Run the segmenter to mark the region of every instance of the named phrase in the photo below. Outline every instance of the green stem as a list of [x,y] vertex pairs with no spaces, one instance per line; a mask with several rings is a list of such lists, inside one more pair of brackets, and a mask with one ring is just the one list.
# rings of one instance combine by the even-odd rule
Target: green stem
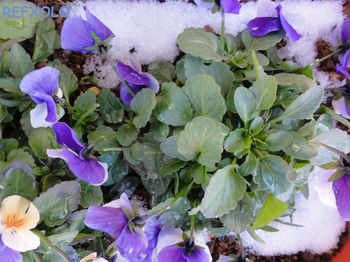
[[336,54],[342,51],[343,51],[343,49],[339,49],[335,51],[320,59],[317,59],[314,61],[308,66],[305,67],[310,67],[322,62],[323,61]]
[[102,239],[101,237],[98,237],[98,241],[100,250],[101,252],[100,256],[103,257],[105,257],[105,254],[103,246]]
[[222,48],[224,49],[224,44],[225,28],[225,13],[222,7],[221,8],[221,27],[220,42]]
[[96,104],[95,105],[81,116],[75,124],[74,127],[78,127],[85,118],[89,115],[95,111],[95,109],[100,105]]
[[127,81],[125,81],[120,77],[116,71],[116,67],[115,67],[107,54],[106,49],[105,51],[104,47],[101,47],[101,50],[104,55],[113,69],[115,73],[116,73],[120,80],[128,90],[133,97],[135,97],[135,93],[134,92],[126,82]]
[[111,151],[121,151],[124,149],[121,147],[112,147],[108,148],[105,148],[102,150],[106,152]]
[[240,255],[242,259],[243,262],[245,257],[244,250],[244,249],[240,235],[238,233],[236,234],[240,247],[241,255]]
[[68,262],[72,262],[70,258],[60,249],[54,244],[43,234],[38,230],[36,229],[32,229],[31,231],[40,238],[41,242],[42,241],[48,246],[54,250],[64,259]]
[[194,230],[194,224],[195,220],[194,222],[195,216],[196,215],[192,215],[191,218],[191,233],[190,238],[193,238]]

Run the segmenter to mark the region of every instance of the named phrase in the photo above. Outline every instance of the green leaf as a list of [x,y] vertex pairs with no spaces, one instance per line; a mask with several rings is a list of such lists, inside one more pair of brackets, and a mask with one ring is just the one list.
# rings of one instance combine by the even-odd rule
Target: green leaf
[[153,196],[159,196],[163,194],[168,188],[173,177],[169,175],[162,177],[159,175],[157,175],[157,177],[153,179],[153,175],[151,178],[149,175],[145,174],[141,174],[139,173],[141,177],[141,181],[142,183],[150,194]]
[[259,228],[266,225],[273,220],[282,215],[287,209],[289,205],[286,203],[278,199],[273,195],[272,194],[268,194],[265,201],[263,205],[259,211],[255,220],[255,222],[252,228],[255,229]]
[[93,107],[96,103],[96,96],[95,92],[89,90],[78,96],[78,97],[75,101],[74,105],[74,109],[79,113],[82,115],[89,111],[89,110],[93,108]]
[[209,184],[205,191],[204,197],[201,203],[201,210],[204,216],[208,218],[212,218],[217,216],[221,216],[226,213],[235,208],[237,204],[237,201],[243,198],[246,188],[246,184],[244,179],[238,174],[234,172],[234,166],[230,165],[222,169],[218,170],[210,180]]
[[289,132],[293,135],[293,140],[289,146],[283,149],[284,152],[289,155],[298,159],[308,160],[316,156],[317,156],[318,153],[316,149],[308,144],[307,140],[297,133],[295,132]]
[[14,162],[15,161],[20,161],[24,162],[33,168],[36,166],[34,162],[34,160],[31,154],[27,152],[22,149],[17,149],[19,150],[12,150],[8,153],[7,158],[7,162],[10,163]]
[[161,84],[172,81],[172,80],[175,76],[175,68],[170,62],[166,61],[163,61],[159,62],[154,62],[148,65],[148,73],[149,73],[157,79],[160,84]]
[[0,58],[0,65],[1,63],[0,70],[0,77],[4,77],[9,75],[10,57],[10,52],[6,49],[2,49],[2,56]]
[[269,110],[272,106],[274,102],[276,96],[277,88],[277,84],[276,79],[272,76],[267,76],[262,79],[260,79],[254,82],[253,86],[249,89],[253,94],[256,100],[256,109],[260,111],[268,109]]
[[98,151],[102,155],[106,154],[110,155],[113,155],[120,154],[115,151],[111,151],[107,153],[105,151],[104,153],[104,148],[113,147],[118,147],[119,145],[116,134],[117,134],[111,127],[107,127],[103,125],[97,127],[95,131],[93,131],[89,132],[88,136],[88,142],[91,143],[102,137],[111,136],[111,137],[106,138],[102,141],[98,142],[94,147],[94,150]]
[[180,137],[177,141],[178,149],[179,153],[183,155],[187,160],[191,160],[199,154],[198,161],[203,165],[212,166],[216,163],[220,161],[223,149],[221,144],[222,144],[224,136],[221,133],[221,129],[220,125],[218,121],[212,118],[204,116],[198,116],[185,126],[185,130],[180,133]]
[[103,194],[101,189],[100,186],[94,186],[89,184],[89,182],[84,181],[77,179],[77,182],[80,184],[81,188],[81,196],[80,203],[83,207],[87,208],[92,205],[96,205],[99,206],[102,204],[103,200]]
[[204,170],[202,165],[198,164],[195,164],[191,167],[190,172],[193,178],[193,181],[197,184],[201,184],[204,178]]
[[266,244],[266,242],[256,234],[254,230],[249,226],[247,227],[247,231],[252,238],[258,242],[262,244]]
[[28,143],[34,152],[36,156],[41,158],[46,159],[47,157],[46,149],[58,149],[59,147],[58,143],[56,141],[55,135],[47,129],[45,128],[39,128],[33,130],[28,137],[29,139]]
[[38,24],[38,28],[37,28],[35,44],[34,50],[32,58],[33,63],[37,62],[42,61],[51,54],[53,53],[55,48],[59,48],[61,47],[60,42],[61,42],[60,37],[57,33],[55,29],[55,24],[52,18],[48,17]]
[[69,231],[78,230],[80,231],[85,227],[84,220],[87,213],[87,210],[86,209],[82,210],[73,212],[71,216],[67,219],[68,229]]
[[285,90],[282,91],[278,93],[278,98],[277,102],[281,104],[281,105],[285,110],[298,96],[299,98],[299,95],[293,92]]
[[240,117],[244,122],[246,124],[254,112],[256,111],[257,107],[257,102],[253,94],[246,88],[242,86],[241,86],[236,89],[236,90],[234,94],[234,103],[237,111]]
[[10,164],[6,170],[1,170],[4,171],[0,174],[1,188],[2,186],[0,202],[1,201],[8,196],[15,195],[20,195],[32,201],[39,193],[39,188],[38,184],[35,180],[35,176],[33,175],[31,167],[23,162],[17,161]]
[[99,112],[104,120],[109,123],[115,123],[122,122],[124,114],[124,109],[122,104],[120,101],[111,90],[104,88],[99,92],[98,96]]
[[217,38],[214,34],[205,32],[203,29],[199,28],[190,27],[185,29],[177,38],[177,42],[180,48],[183,52],[188,53],[194,56],[198,56],[207,59],[213,59],[218,61],[227,60],[228,57],[217,54],[220,44]]
[[62,72],[59,74],[59,86],[63,93],[63,94],[67,101],[69,100],[69,95],[74,91],[75,91],[78,85],[78,80],[77,76],[73,73],[73,71],[66,66],[60,63],[61,62],[57,59],[56,59],[51,63],[48,65]]
[[264,124],[264,121],[261,116],[257,117],[253,120],[251,124],[250,123],[249,132],[253,135],[257,135],[261,130]]
[[284,61],[279,63],[283,68],[285,72],[290,73],[295,72],[301,69],[295,62],[288,60],[286,61]]
[[225,114],[226,110],[224,98],[220,95],[220,87],[216,84],[214,79],[210,76],[206,75],[195,75],[192,79],[188,80],[182,90],[188,97],[191,103],[191,106],[194,110],[194,116],[208,116],[214,118],[220,122],[222,120],[222,116]]
[[[40,21],[45,19],[39,15],[38,16],[34,15],[31,16],[31,7],[34,11],[36,7],[37,8],[35,4],[25,1],[1,1],[0,4],[0,38],[3,39],[29,38],[33,36],[36,30],[37,24]],[[17,18],[9,17],[3,13],[6,6],[12,10],[17,5],[20,9],[23,7],[28,10],[28,12],[20,13],[21,11],[16,15],[22,17]]]
[[103,184],[103,186],[107,186],[112,185],[121,181],[128,173],[129,169],[126,163],[121,160],[117,155],[117,157],[113,156],[104,155],[98,160],[102,163],[107,163],[108,167],[108,177],[107,181]]
[[61,180],[58,178],[53,174],[48,174],[50,175],[46,175],[43,181],[43,191],[46,191],[55,185],[61,183]]
[[178,158],[182,160],[185,160],[185,158],[179,153],[178,148],[177,141],[179,137],[175,136],[169,136],[165,141],[160,144],[160,147],[163,153],[168,156],[172,158]]
[[253,51],[265,50],[279,42],[280,42],[285,35],[285,33],[283,30],[276,32],[271,32],[265,35],[260,37],[253,36],[248,32],[250,31],[246,30],[242,32],[242,40],[246,48],[246,49],[255,50]]
[[347,127],[350,128],[350,123],[346,119],[341,116],[337,114],[329,108],[323,105],[319,106],[321,107],[314,113],[321,114],[326,114],[330,116],[334,119],[343,124]]
[[8,113],[7,108],[7,107],[0,104],[0,122],[4,122],[3,121]]
[[[65,260],[59,253],[53,251],[50,248],[49,253],[43,255],[43,260],[46,262],[66,262],[66,258]],[[76,260],[77,258],[76,250],[72,247],[70,246],[67,246],[60,248],[72,261]]]
[[21,81],[21,79],[16,79],[9,77],[5,78],[2,78],[0,79],[1,87],[2,88],[7,91],[13,93],[18,93],[24,95],[21,91],[19,87],[19,85]]
[[[288,73],[278,73],[280,74],[275,74],[274,76],[277,81],[277,84],[280,85],[285,86],[293,84],[296,84],[300,90],[300,91],[304,93],[309,89],[317,85],[316,81],[309,78],[303,75],[294,74]],[[317,88],[320,89],[320,87]]]
[[156,119],[152,120],[154,121],[151,121],[150,129],[150,133],[154,139],[158,140],[159,142],[163,142],[168,136],[170,130],[168,125],[162,122],[160,122]]
[[152,111],[156,104],[155,94],[154,90],[148,88],[144,88],[139,92],[138,92],[134,98],[132,100],[130,105],[132,109],[136,114],[137,115],[133,120],[133,124],[138,128],[140,128],[145,127],[150,118]]
[[268,122],[271,124],[271,123],[275,123],[287,118],[291,118],[302,119],[309,117],[317,109],[321,102],[323,97],[323,89],[318,86],[315,86],[315,87],[308,89],[305,93],[301,95],[289,105],[282,115]]
[[230,132],[229,136],[225,139],[224,145],[224,149],[228,152],[233,153],[238,156],[241,156],[240,153],[243,149],[250,148],[252,142],[247,130],[243,128],[238,128],[240,129],[235,129],[234,131]]
[[271,134],[266,138],[265,142],[269,145],[269,149],[272,151],[279,151],[285,148],[291,144],[293,140],[293,136],[291,133],[291,132],[284,131],[280,131],[275,134]]
[[273,155],[266,155],[258,161],[257,167],[253,173],[253,179],[256,184],[263,190],[269,193],[273,193],[275,195],[281,194],[287,192],[292,185],[292,183],[288,180],[286,176],[288,165],[281,157]]
[[248,225],[250,224],[252,219],[254,215],[254,206],[252,200],[246,192],[244,192],[244,195],[242,199],[238,201],[237,206],[232,210],[228,213],[223,215],[220,219],[226,228],[233,232],[237,233],[241,233],[246,230]]
[[81,188],[79,183],[75,181],[71,181],[67,182],[63,182],[54,186],[47,191],[40,194],[40,196],[34,199],[33,203],[37,207],[42,218],[47,226],[52,227],[64,223],[71,213],[77,209],[81,196],[80,194]]
[[185,166],[187,162],[183,161],[182,161],[176,158],[164,158],[161,163],[160,166],[159,175],[163,177],[179,170]]
[[254,170],[257,165],[257,159],[255,155],[250,151],[249,151],[244,162],[243,163],[240,167],[238,167],[236,171],[241,175],[244,176],[250,175]]
[[13,150],[17,149],[18,145],[18,141],[17,140],[13,138],[8,138],[10,139],[4,139],[0,141],[0,151],[5,153],[5,155],[8,155],[9,152]]
[[[66,246],[70,244],[77,235],[79,232],[78,230],[74,230],[74,231],[59,233],[60,234],[55,234],[48,236],[48,239],[54,244],[58,247],[61,248]],[[52,249],[48,247],[47,247],[48,250]],[[44,243],[41,244],[44,245]]]
[[[336,149],[342,152],[348,153],[350,151],[349,146],[349,137],[347,132],[337,129],[333,129],[324,132],[316,136],[309,141],[310,144],[315,143],[323,143]],[[322,165],[334,161],[334,157],[338,159],[339,155],[319,146],[314,148],[318,151],[318,155],[310,160],[311,164]]]
[[211,75],[214,79],[216,83],[220,86],[221,90],[221,94],[224,98],[228,92],[229,92],[233,85],[234,76],[229,66],[225,63],[214,61],[208,66],[205,65],[203,59],[199,57],[195,57],[191,55],[187,54],[186,59],[184,64],[185,70],[185,75],[187,79],[191,79],[198,74],[204,74]]
[[153,113],[159,121],[163,122],[168,125],[179,126],[184,126],[187,122],[191,120],[193,113],[191,108],[187,97],[179,87],[177,87],[175,83],[171,82],[169,83],[163,83],[161,87],[161,93],[157,95],[156,100],[156,105],[153,111]]
[[118,134],[117,138],[120,144],[124,146],[130,146],[132,142],[136,140],[140,132],[141,131],[137,128],[131,123],[126,123],[118,129]]
[[34,65],[31,60],[30,56],[26,52],[24,48],[20,45],[20,44],[16,43],[11,46],[10,54],[11,52],[10,61],[10,66],[9,70],[16,78],[20,79],[24,77],[25,75],[34,70]]

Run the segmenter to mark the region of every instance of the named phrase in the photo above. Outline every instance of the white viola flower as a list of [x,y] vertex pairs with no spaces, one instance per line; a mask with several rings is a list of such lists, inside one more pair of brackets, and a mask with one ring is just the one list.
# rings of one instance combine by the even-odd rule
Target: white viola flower
[[45,127],[49,127],[63,117],[65,111],[61,106],[57,105],[58,100],[54,98],[62,98],[62,92],[58,85],[59,81],[58,77],[60,72],[56,69],[49,67],[45,67],[40,69],[33,71],[24,76],[20,84],[21,91],[27,94],[38,104],[30,113],[30,117],[31,123],[34,128]]
[[32,202],[21,196],[17,195],[13,195],[5,198],[1,203],[0,212],[1,217],[0,224],[0,253],[1,261],[17,262],[22,260],[22,256],[18,253],[36,249],[40,244],[40,239],[29,229],[35,228],[40,219],[40,215],[38,210]]

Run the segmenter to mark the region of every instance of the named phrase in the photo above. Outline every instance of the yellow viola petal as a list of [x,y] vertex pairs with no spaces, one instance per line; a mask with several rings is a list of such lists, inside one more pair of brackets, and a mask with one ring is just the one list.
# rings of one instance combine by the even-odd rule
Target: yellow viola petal
[[40,219],[40,215],[38,209],[34,206],[32,202],[21,196],[15,195],[14,196],[10,196],[4,199],[2,202],[0,210],[1,218],[3,225],[7,228],[11,228],[15,227],[20,232],[26,231],[35,227]]
[[95,253],[92,253],[80,260],[80,262],[94,261],[96,258],[97,252],[93,252]]
[[6,228],[2,233],[2,240],[5,245],[10,248],[17,251],[21,252],[25,252],[29,250],[33,250],[37,248],[40,244],[40,238],[34,234],[34,233],[29,230],[23,232],[17,231],[13,228]]

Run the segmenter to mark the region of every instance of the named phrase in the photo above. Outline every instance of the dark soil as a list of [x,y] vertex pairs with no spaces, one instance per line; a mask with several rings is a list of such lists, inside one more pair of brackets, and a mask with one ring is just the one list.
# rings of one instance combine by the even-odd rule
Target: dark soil
[[[340,236],[340,239],[336,249],[334,249],[331,253],[317,254],[313,254],[310,252],[301,252],[292,255],[270,256],[265,257],[247,253],[244,254],[251,260],[258,262],[268,262],[272,261],[289,262],[330,262],[332,258],[342,247],[349,234],[347,230]],[[59,61],[70,68],[78,78],[79,82],[84,77],[83,68],[85,61],[92,54],[82,54],[81,52],[59,49],[49,57],[47,62],[38,62],[35,66],[37,69],[45,66],[55,59],[61,60]],[[240,250],[238,242],[235,241],[235,237],[233,236],[218,237],[212,236],[208,245],[213,257],[213,262],[217,261],[217,260],[221,254],[226,255],[233,254],[237,255],[240,254]],[[332,57],[319,64],[318,70],[330,73],[331,76],[335,75],[341,80],[343,76],[336,74],[335,69],[335,65],[339,62],[337,58]],[[72,0],[28,0],[39,6],[53,6],[56,14],[58,12],[61,6],[68,2],[72,2]],[[332,52],[329,49],[331,45],[321,39],[316,42],[316,49],[318,53],[318,58],[322,58]],[[88,83],[81,81],[77,90],[73,93],[70,101],[74,101],[79,94],[89,89],[98,93],[99,88],[95,87]],[[149,203],[150,195],[140,182],[134,193],[139,196],[139,199]],[[60,35],[63,23],[65,19],[61,17],[53,18],[55,22],[57,31]],[[347,0],[344,5],[344,13],[350,16],[350,0]],[[346,127],[340,124],[341,129],[350,132]],[[119,96],[119,89],[111,90]],[[241,2],[255,1],[257,0],[241,0]],[[285,43],[281,42],[277,46],[282,47]],[[165,0],[156,0],[160,2],[165,2]],[[188,2],[194,3],[194,0],[189,0]],[[210,31],[210,26],[205,30]]]

